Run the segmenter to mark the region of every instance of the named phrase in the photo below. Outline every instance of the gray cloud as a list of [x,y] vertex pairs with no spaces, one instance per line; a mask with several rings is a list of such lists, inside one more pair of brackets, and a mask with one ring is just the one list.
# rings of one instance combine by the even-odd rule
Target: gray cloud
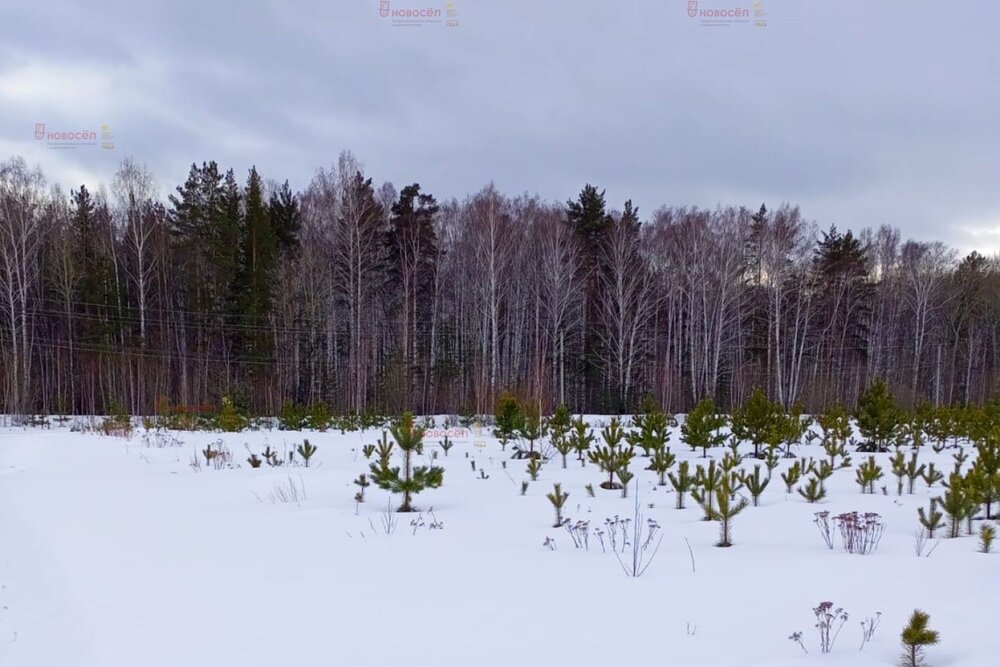
[[[493,179],[506,192],[536,192],[546,199],[566,200],[587,181],[602,185],[614,207],[631,197],[646,215],[662,204],[800,204],[808,218],[845,229],[891,223],[917,239],[939,239],[962,249],[1000,250],[1000,130],[997,126],[1000,6],[986,0],[958,3],[762,0],[768,24],[706,28],[686,15],[686,0],[560,3],[517,0],[455,0],[460,26],[396,27],[378,14],[378,0],[211,3],[184,0],[150,8],[119,2],[51,2],[0,8],[0,155],[23,154],[66,187],[109,180],[118,159],[130,154],[152,167],[165,194],[184,179],[189,164],[212,158],[243,173],[253,163],[266,175],[304,187],[316,167],[333,163],[341,149],[352,149],[376,180],[418,181],[440,197],[463,196]],[[60,129],[113,127],[115,150],[48,151],[31,137],[38,120]],[[700,1],[701,8],[752,7],[753,0]],[[394,8],[444,7],[444,2],[391,2]]]

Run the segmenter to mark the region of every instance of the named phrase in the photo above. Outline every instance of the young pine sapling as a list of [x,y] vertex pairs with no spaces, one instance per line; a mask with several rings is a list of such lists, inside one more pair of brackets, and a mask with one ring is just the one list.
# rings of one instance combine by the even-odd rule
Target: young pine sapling
[[526,470],[532,482],[537,480],[540,472],[542,468],[542,464],[539,458],[531,457]]
[[755,507],[759,505],[759,499],[762,494],[770,482],[770,476],[764,477],[761,476],[761,465],[755,465],[753,473],[744,475],[744,483],[748,491],[751,495],[753,504]]
[[980,526],[979,537],[980,541],[979,546],[980,553],[991,553],[992,544],[996,537],[996,530],[993,525],[986,523]]
[[819,478],[814,476],[809,479],[804,487],[799,487],[798,493],[810,503],[816,503],[825,498],[826,492]]
[[676,456],[671,452],[669,446],[655,450],[651,458],[649,469],[654,470],[658,476],[658,484],[662,486],[666,485],[666,474],[674,464],[676,460]]
[[901,641],[903,648],[902,658],[904,667],[919,667],[924,664],[924,647],[936,645],[939,641],[939,633],[929,628],[929,615],[918,609],[913,612],[907,625],[901,633]]
[[705,513],[703,520],[708,521],[712,520],[716,492],[722,482],[723,478],[729,478],[716,465],[714,458],[706,468],[700,465],[697,467],[694,479],[694,487],[691,491],[691,495],[703,509]]
[[561,527],[564,521],[562,515],[562,510],[569,495],[568,492],[563,492],[559,483],[555,483],[552,492],[546,494],[546,498],[550,501],[554,509],[556,517],[554,527]]
[[305,439],[303,443],[297,447],[297,452],[303,459],[307,468],[308,468],[312,457],[316,452],[318,448],[310,443],[308,439]]
[[749,505],[749,501],[743,496],[736,500],[730,486],[729,477],[724,475],[721,482],[715,490],[715,507],[699,501],[709,519],[720,521],[720,539],[716,546],[721,547],[732,547],[731,534],[731,522],[733,518],[745,509]]
[[424,431],[413,423],[413,414],[406,412],[399,423],[391,428],[393,439],[403,454],[403,467],[390,467],[385,460],[370,465],[372,482],[393,494],[403,494],[403,501],[397,511],[403,512],[413,512],[412,496],[426,489],[440,487],[443,481],[443,468],[436,466],[414,466],[413,455],[422,453],[423,449],[422,443]]
[[690,473],[689,461],[681,461],[678,466],[677,476],[673,473],[669,473],[668,477],[670,482],[676,493],[676,509],[684,509],[684,502],[686,494],[692,490],[695,479]]
[[937,509],[938,501],[936,498],[931,498],[929,510],[925,512],[923,507],[918,507],[918,515],[919,521],[926,533],[927,537],[933,539],[935,531],[944,527],[943,517],[943,513]]
[[802,474],[801,462],[795,460],[786,472],[781,474],[781,478],[785,484],[787,493],[791,493],[798,482],[801,478]]
[[874,494],[875,490],[875,483],[883,477],[883,472],[881,467],[877,465],[876,461],[874,456],[870,456],[869,459],[861,464],[856,471],[856,480],[862,490],[862,493]]
[[694,450],[701,448],[703,452],[702,457],[707,458],[707,449],[721,445],[727,437],[720,430],[728,423],[725,415],[716,413],[714,403],[711,398],[706,397],[696,405],[686,417],[681,427],[682,439]]

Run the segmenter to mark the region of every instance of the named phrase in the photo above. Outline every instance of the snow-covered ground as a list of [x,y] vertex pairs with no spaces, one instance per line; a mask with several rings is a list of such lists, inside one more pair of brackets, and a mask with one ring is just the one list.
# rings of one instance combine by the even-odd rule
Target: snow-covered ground
[[[977,553],[978,538],[942,539],[928,558],[914,555],[917,509],[944,490],[918,482],[916,495],[897,497],[886,455],[879,455],[889,495],[861,495],[853,468],[836,471],[827,482],[828,498],[815,506],[787,493],[779,476],[790,463],[784,459],[760,502],[733,519],[733,548],[717,548],[718,523],[701,521],[703,511],[691,500],[679,511],[669,486],[660,488],[640,455],[630,467],[638,475],[642,512],[662,525],[663,545],[642,578],[627,578],[615,556],[603,552],[593,532],[607,517],[633,515],[633,499],[598,487],[604,476],[591,464],[550,460],[522,497],[525,466],[488,437],[465,438],[437,462],[445,467],[444,485],[415,497],[422,514],[393,514],[398,523],[392,535],[382,529],[389,494],[372,486],[356,508],[354,479],[368,468],[361,446],[375,442],[380,433],[175,433],[179,446],[144,445],[141,429],[130,440],[53,429],[0,430],[0,665],[12,667],[345,666],[675,665],[698,666],[898,665],[900,631],[914,607],[928,611],[942,643],[927,652],[933,666],[989,667],[1000,664],[996,611],[1000,579],[1000,555]],[[864,556],[828,549],[812,519],[817,511],[877,511],[889,525],[877,553]],[[246,449],[293,448],[305,437],[320,448],[309,468],[250,468]],[[565,528],[553,528],[554,513],[545,495],[558,481],[569,494],[565,516],[591,522],[590,550],[576,549]],[[827,599],[851,614],[829,655],[820,655],[812,608]],[[192,469],[191,459],[221,438],[235,454],[236,469]],[[306,495],[296,503],[271,502],[276,487],[290,481]],[[880,611],[883,617],[872,641],[861,652],[861,620]],[[951,450],[935,455],[928,446],[919,455],[946,473],[952,469]],[[670,446],[680,460],[703,461],[673,434]],[[801,446],[795,454],[824,458],[820,446]],[[801,630],[808,655],[787,637]],[[423,459],[438,447],[432,438]],[[867,455],[852,454],[855,466]],[[551,536],[556,550],[542,546]]]

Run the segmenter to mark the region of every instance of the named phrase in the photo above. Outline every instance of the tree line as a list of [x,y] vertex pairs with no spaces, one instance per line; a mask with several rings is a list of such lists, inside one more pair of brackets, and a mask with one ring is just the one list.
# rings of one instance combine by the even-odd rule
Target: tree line
[[643,220],[630,201],[612,209],[600,188],[588,184],[565,204],[503,194],[491,183],[463,200],[439,200],[416,184],[376,186],[354,155],[345,151],[332,167],[319,169],[302,192],[250,170],[244,177],[211,161],[193,165],[185,181],[164,198],[148,168],[129,158],[122,160],[110,184],[64,190],[16,156],[0,164],[0,395],[5,413],[107,413],[112,405],[149,415],[163,405],[217,404],[227,395],[245,409],[275,415],[284,403],[324,404],[339,412],[490,413],[502,392],[510,391],[544,411],[564,403],[576,412],[628,412],[650,395],[665,410],[684,412],[708,395],[723,409],[742,404],[757,386],[786,409],[797,403],[814,412],[837,401],[851,407],[872,378],[884,378],[902,404],[979,404],[997,395],[1000,382],[1000,261],[974,252],[964,257],[942,244],[906,240],[892,227],[820,228],[793,206],[662,207]]

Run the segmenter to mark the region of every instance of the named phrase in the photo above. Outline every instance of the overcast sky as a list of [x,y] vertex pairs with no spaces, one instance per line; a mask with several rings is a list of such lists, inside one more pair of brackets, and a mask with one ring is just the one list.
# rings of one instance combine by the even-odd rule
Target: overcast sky
[[[609,204],[617,208],[630,197],[644,218],[662,204],[703,206],[798,203],[807,218],[843,229],[889,224],[920,240],[940,239],[962,250],[1000,250],[1000,4],[994,0],[760,0],[766,26],[754,26],[754,0],[700,0],[699,10],[747,8],[750,22],[716,26],[688,16],[688,0],[589,1],[452,0],[458,26],[448,27],[445,2],[391,0],[390,9],[441,9],[441,23],[401,27],[379,13],[379,0],[177,1],[155,3],[8,0],[0,5],[0,160],[19,153],[67,188],[108,182],[118,161],[129,154],[152,168],[164,196],[183,180],[191,163],[213,159],[241,174],[254,163],[264,175],[303,188],[317,167],[334,164],[341,149],[351,149],[376,181],[417,182],[440,199],[465,196],[492,180],[506,193],[530,192],[558,202],[574,197],[587,181],[606,188]],[[33,136],[38,121],[52,131],[112,130],[114,149],[53,150]]]

